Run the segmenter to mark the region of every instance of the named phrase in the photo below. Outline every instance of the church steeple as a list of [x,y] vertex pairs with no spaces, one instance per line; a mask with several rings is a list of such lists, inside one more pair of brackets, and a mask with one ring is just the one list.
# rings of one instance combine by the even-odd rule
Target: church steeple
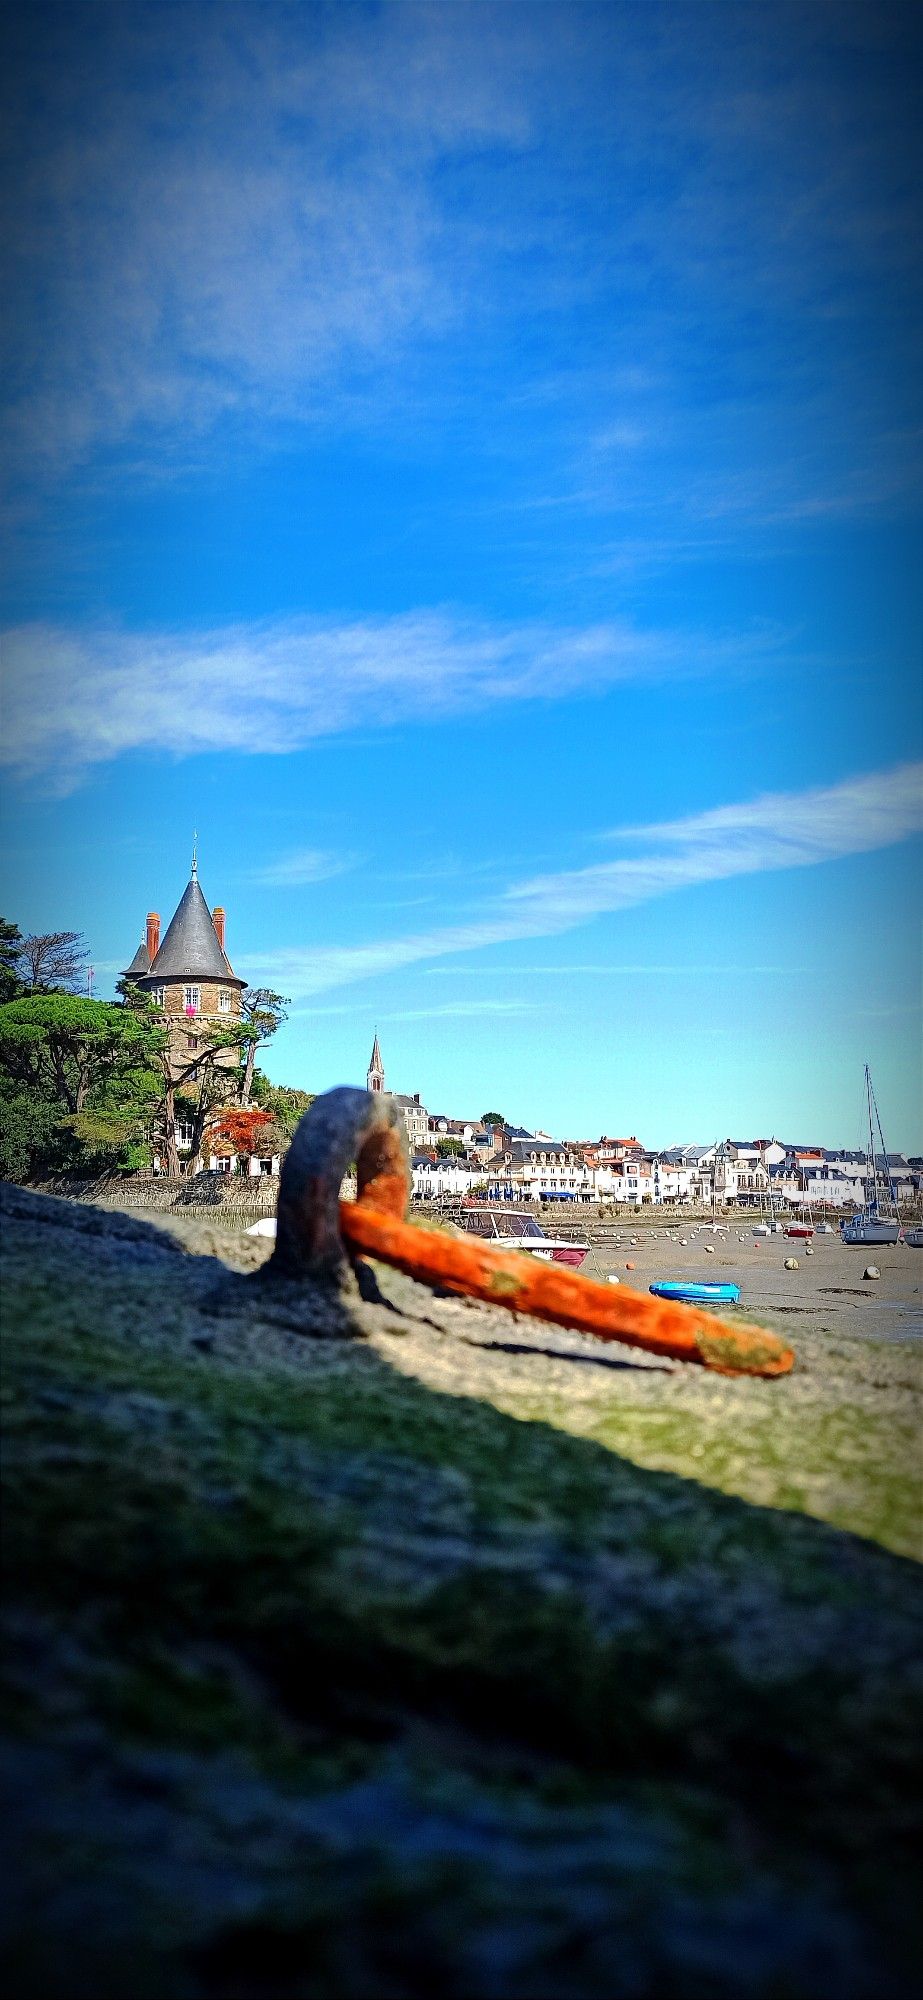
[[367,1089],[374,1094],[384,1094],[385,1075],[378,1038],[376,1029],[374,1040],[372,1054],[367,1075]]

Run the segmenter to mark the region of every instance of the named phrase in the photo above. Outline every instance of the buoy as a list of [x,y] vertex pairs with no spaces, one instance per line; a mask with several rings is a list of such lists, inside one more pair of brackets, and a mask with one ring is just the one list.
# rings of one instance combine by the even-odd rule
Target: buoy
[[705,1250],[706,1254],[715,1254],[714,1246],[706,1245]]
[[625,1266],[626,1270],[635,1270],[635,1263],[632,1261],[627,1261]]
[[873,1265],[869,1265],[864,1269],[863,1276],[865,1280],[876,1280],[880,1279],[881,1273],[879,1268]]
[[681,1246],[685,1246],[689,1243],[687,1238],[682,1238],[684,1239],[680,1239]]
[[611,1284],[618,1285],[620,1282],[620,1278],[615,1274],[609,1274],[608,1281]]
[[812,1246],[806,1246],[804,1254],[809,1257],[814,1255]]
[[787,1270],[797,1270],[799,1267],[798,1259],[793,1257],[789,1257],[784,1260],[784,1268]]

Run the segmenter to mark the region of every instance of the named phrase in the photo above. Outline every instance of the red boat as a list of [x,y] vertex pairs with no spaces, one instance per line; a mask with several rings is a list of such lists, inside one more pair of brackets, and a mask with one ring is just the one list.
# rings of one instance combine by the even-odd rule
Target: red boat
[[785,1232],[786,1236],[793,1238],[809,1238],[813,1236],[814,1232],[813,1225],[795,1223],[786,1227]]
[[541,1259],[575,1267],[581,1265],[588,1253],[589,1244],[549,1237],[533,1217],[514,1211],[467,1204],[451,1212],[448,1218],[462,1231],[490,1241],[505,1248],[526,1252]]

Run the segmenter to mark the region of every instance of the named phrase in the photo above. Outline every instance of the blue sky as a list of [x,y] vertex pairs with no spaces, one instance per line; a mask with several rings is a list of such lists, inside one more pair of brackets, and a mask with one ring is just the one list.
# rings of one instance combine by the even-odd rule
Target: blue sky
[[194,827],[206,897],[227,906],[229,951],[240,972],[292,996],[291,1017],[266,1058],[271,1075],[313,1089],[362,1078],[377,1024],[390,1084],[461,1115],[493,1108],[566,1136],[633,1131],[653,1143],[762,1133],[848,1144],[861,1132],[861,1064],[871,1061],[889,1144],[919,1151],[921,727],[919,72],[915,9],[844,4],[631,4],[213,5],[22,6],[9,61],[4,605],[4,909],[26,929],[83,929],[105,993],[138,943],[148,907],[169,918],[186,881]]

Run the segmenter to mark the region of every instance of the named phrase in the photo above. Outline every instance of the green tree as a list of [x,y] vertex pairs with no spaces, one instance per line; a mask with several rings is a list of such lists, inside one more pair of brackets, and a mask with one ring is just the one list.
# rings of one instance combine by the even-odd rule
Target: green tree
[[164,1037],[161,1030],[121,1006],[63,994],[48,994],[18,999],[0,1006],[0,1068],[13,1083],[58,1103],[64,1112],[74,1115],[84,1112],[91,1092],[99,1086],[113,1087],[116,1081],[155,1063]]
[[22,996],[0,1006],[0,1173],[19,1180],[49,1173],[144,1165],[147,1132],[160,1087],[157,1063],[164,1036],[155,1021],[138,1019],[116,1005],[59,994]]
[[502,1113],[491,1111],[482,1115],[480,1122],[484,1127],[505,1127],[506,1121]]
[[4,1004],[19,996],[22,990],[22,983],[18,973],[19,956],[22,939],[19,927],[0,917],[0,1004]]
[[7,1078],[0,1076],[0,1178],[21,1183],[47,1172],[60,1171],[77,1161],[78,1143],[61,1121],[60,1108],[55,1100],[14,1087]]
[[271,989],[248,987],[241,994],[241,1044],[244,1060],[239,1086],[239,1104],[245,1108],[249,1105],[252,1091],[257,1049],[274,1035],[286,1018],[290,1001]]
[[270,1115],[283,1138],[291,1138],[300,1120],[314,1101],[314,1094],[290,1086],[274,1085],[258,1067],[254,1072],[252,1092],[253,1100]]
[[460,1140],[453,1138],[442,1138],[437,1141],[436,1148],[437,1154],[442,1157],[461,1156],[464,1152],[464,1146]]

